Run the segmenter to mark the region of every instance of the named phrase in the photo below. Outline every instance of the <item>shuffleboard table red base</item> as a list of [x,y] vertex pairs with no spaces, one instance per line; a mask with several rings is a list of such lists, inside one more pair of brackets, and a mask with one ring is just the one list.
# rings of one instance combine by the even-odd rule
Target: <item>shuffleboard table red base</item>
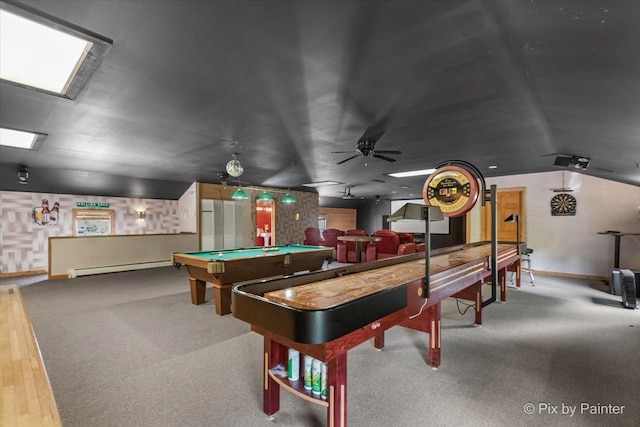
[[[453,297],[471,300],[475,305],[475,323],[482,324],[482,282],[491,275],[489,262],[490,244],[477,244],[454,248],[449,252],[443,251],[431,257],[430,293],[428,299],[422,296],[425,263],[420,254],[404,256],[286,279],[239,285],[234,288],[234,316],[251,323],[252,330],[264,336],[264,396],[263,409],[266,414],[273,415],[280,410],[279,395],[281,388],[327,408],[327,425],[331,427],[345,427],[347,423],[347,354],[349,350],[372,338],[375,348],[384,348],[384,332],[395,325],[429,333],[429,365],[435,369],[441,364],[441,302],[444,298]],[[292,382],[277,375],[278,367],[287,366],[288,349],[292,348],[327,364],[327,400],[318,398],[304,388],[301,381]],[[506,283],[506,270],[521,259],[515,246],[499,245],[497,262],[499,282]],[[354,320],[353,312],[358,312],[359,316]]]

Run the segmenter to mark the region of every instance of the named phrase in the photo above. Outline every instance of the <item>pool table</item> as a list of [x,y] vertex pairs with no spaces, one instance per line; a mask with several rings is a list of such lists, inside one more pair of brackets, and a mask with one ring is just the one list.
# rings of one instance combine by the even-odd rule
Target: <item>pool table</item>
[[189,274],[190,287],[192,304],[197,305],[205,302],[206,281],[213,283],[216,312],[219,316],[231,313],[231,304],[232,284],[240,282],[269,277],[287,275],[300,271],[308,270],[312,271],[321,269],[325,260],[332,260],[333,248],[321,246],[299,245],[276,245],[272,246],[174,253],[172,255],[173,264],[178,268],[185,264]]

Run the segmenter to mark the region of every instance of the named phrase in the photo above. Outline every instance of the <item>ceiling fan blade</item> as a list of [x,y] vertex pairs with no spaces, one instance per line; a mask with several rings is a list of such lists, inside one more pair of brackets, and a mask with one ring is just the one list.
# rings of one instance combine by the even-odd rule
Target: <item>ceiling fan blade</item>
[[375,150],[375,153],[378,154],[398,154],[398,155],[402,154],[402,151],[396,150]]
[[342,161],[337,163],[337,165],[339,165],[348,161],[359,156],[359,154],[357,154]]
[[395,159],[377,154],[377,152],[371,156],[377,158],[391,162],[395,162],[397,160]]
[[353,153],[354,151],[355,150],[352,150],[348,151],[334,151],[330,153],[338,153],[342,154],[347,153]]

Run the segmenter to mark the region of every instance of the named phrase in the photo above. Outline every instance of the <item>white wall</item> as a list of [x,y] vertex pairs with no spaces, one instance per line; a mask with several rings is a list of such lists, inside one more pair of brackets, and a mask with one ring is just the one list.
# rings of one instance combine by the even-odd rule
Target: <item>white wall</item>
[[[115,213],[115,221],[113,233],[117,235],[134,234],[160,234],[180,232],[178,216],[179,203],[174,200],[142,199],[103,196],[0,191],[0,241],[2,242],[0,254],[0,273],[40,272],[48,270],[48,237],[73,236],[73,212],[79,202],[106,203]],[[60,205],[59,220],[57,224],[40,225],[32,217],[34,208],[41,206],[43,199],[48,199],[50,206],[57,201]],[[137,211],[146,211],[146,219],[138,219]]]
[[[608,277],[614,261],[614,237],[596,233],[610,230],[640,233],[640,187],[620,183],[571,172],[565,172],[565,185],[570,184],[574,190],[571,194],[577,199],[577,216],[552,216],[550,210],[550,199],[557,194],[550,189],[562,187],[563,179],[562,171],[507,176],[486,179],[487,186],[495,184],[498,188],[525,187],[526,224],[527,246],[533,249],[532,262],[533,269],[548,272],[592,276]],[[621,236],[620,267],[640,269],[640,236]],[[472,210],[471,225],[471,241],[480,241],[480,203]]]
[[197,233],[197,182],[191,183],[191,185],[179,199],[179,208],[180,232],[187,233]]

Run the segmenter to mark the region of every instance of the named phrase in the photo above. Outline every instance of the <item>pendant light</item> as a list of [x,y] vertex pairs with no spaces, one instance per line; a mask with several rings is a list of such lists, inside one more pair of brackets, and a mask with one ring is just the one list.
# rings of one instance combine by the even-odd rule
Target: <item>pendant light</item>
[[291,204],[298,202],[297,201],[294,196],[290,195],[292,194],[287,193],[282,199],[283,204],[284,203]]
[[245,191],[240,188],[238,188],[234,193],[232,196],[232,199],[237,200],[247,200],[250,198],[249,197]]
[[[282,202],[286,204],[292,204],[297,203],[297,202],[296,198],[289,193],[290,189],[290,187],[289,186],[288,191],[282,199]],[[289,184],[291,184],[291,177],[292,175],[295,158],[296,157],[292,157],[291,168],[289,174]]]
[[263,193],[258,197],[258,201],[272,201],[274,200],[273,196],[269,193],[265,191],[263,191]]

